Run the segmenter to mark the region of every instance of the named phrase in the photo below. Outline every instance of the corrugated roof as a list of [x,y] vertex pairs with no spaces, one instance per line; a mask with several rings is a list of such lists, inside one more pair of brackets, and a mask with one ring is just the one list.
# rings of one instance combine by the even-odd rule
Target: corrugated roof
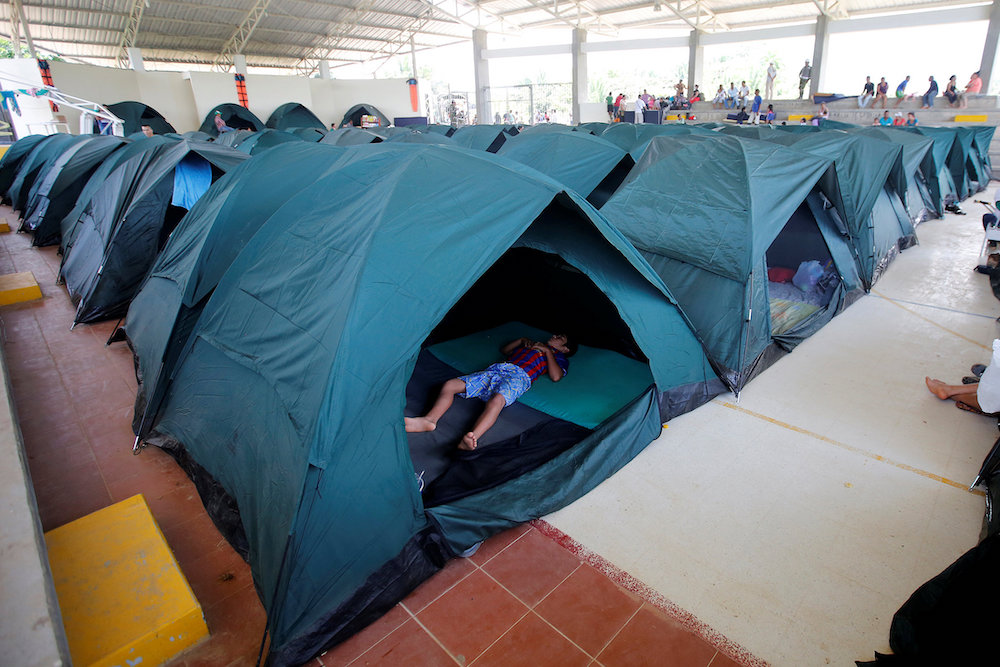
[[[811,21],[823,11],[836,18],[879,12],[968,5],[970,1],[878,0],[541,0],[215,0],[209,5],[181,0],[22,0],[24,17],[37,48],[73,60],[109,65],[118,60],[131,11],[142,11],[133,46],[141,48],[145,62],[213,65],[245,21],[264,10],[241,50],[249,66],[314,71],[320,60],[329,60],[332,66],[383,59],[395,53],[409,53],[411,38],[417,51],[470,39],[475,26],[495,33],[578,26],[603,35],[699,28],[709,33],[765,25]],[[11,3],[5,3],[5,12],[0,19],[0,33],[11,36]]]

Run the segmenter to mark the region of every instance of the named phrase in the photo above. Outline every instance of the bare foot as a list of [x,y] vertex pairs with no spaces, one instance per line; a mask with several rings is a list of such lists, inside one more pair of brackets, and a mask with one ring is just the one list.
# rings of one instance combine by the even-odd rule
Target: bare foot
[[950,398],[950,396],[946,388],[946,385],[942,381],[925,376],[925,382],[929,390],[939,398],[944,400]]
[[425,417],[404,417],[405,429],[406,432],[427,432],[434,431],[436,427],[436,422],[432,421]]
[[463,437],[462,441],[459,443],[458,448],[463,450],[470,451],[475,450],[478,444],[476,436],[472,432],[468,432]]

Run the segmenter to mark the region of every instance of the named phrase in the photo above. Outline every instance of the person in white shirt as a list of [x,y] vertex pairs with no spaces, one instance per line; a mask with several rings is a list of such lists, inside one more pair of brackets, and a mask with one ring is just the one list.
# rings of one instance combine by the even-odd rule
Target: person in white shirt
[[634,107],[635,113],[635,117],[634,122],[637,124],[643,124],[643,113],[646,109],[646,104],[641,96],[637,96]]
[[773,99],[773,87],[777,72],[774,63],[772,61],[767,70],[765,86],[765,99]]
[[750,90],[747,85],[745,81],[741,81],[741,86],[738,93],[738,102],[737,106],[741,108],[745,107],[750,94]]
[[737,100],[738,94],[738,90],[732,81],[730,88],[727,92],[728,99],[727,104],[727,108],[735,108]]

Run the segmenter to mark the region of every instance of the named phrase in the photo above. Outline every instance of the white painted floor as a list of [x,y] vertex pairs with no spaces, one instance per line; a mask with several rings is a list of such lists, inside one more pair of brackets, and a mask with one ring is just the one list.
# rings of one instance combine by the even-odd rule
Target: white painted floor
[[[772,665],[846,665],[887,651],[891,616],[917,587],[977,543],[984,511],[983,494],[966,491],[998,434],[996,420],[957,410],[951,401],[940,401],[924,388],[925,374],[957,383],[973,363],[988,363],[992,340],[1000,335],[1000,302],[993,296],[986,276],[972,272],[982,241],[981,215],[986,209],[969,199],[961,205],[969,214],[926,222],[917,228],[920,245],[902,252],[871,292],[744,388],[738,406],[730,394],[672,421],[663,435],[632,463],[581,500],[546,520]],[[975,199],[995,200],[995,183]]]

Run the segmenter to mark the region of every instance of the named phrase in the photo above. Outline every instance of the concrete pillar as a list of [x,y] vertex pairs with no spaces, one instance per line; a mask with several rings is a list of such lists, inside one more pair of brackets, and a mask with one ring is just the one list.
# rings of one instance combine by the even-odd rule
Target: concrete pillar
[[[689,53],[689,61],[688,78],[686,83],[688,90],[688,97],[695,84],[700,85],[703,74],[704,48],[701,44],[702,31],[695,29],[690,32]],[[711,91],[707,85],[706,89],[702,89],[704,93],[711,94]]]
[[828,49],[829,35],[829,29],[830,17],[824,14],[817,16],[813,57],[811,61],[812,69],[812,77],[809,84],[808,93],[811,96],[820,91],[822,85],[825,81],[824,65],[825,59],[825,55]]
[[319,70],[320,78],[327,80],[332,78],[329,62],[330,61],[324,60],[319,61]]
[[1000,37],[1000,0],[994,0],[990,13],[989,24],[980,69],[980,76],[983,81],[982,94],[988,94],[990,90],[992,75],[996,65],[997,55],[997,44]]
[[138,72],[145,72],[144,63],[141,52],[141,49],[136,47],[128,47],[127,50],[128,57],[131,69]]
[[246,57],[242,54],[235,54],[233,57],[234,66],[236,73],[241,74],[245,77],[247,74],[247,64]]
[[[587,30],[574,27],[572,35],[572,124],[579,124],[581,117],[581,103],[587,101],[589,93],[588,89],[589,83],[588,79],[587,56],[582,50],[582,46],[587,40]],[[532,114],[536,111],[532,108]]]
[[491,109],[489,97],[490,88],[489,67],[488,61],[482,56],[487,47],[487,31],[474,28],[472,38],[475,87],[476,105],[477,109],[476,113],[480,123],[493,123],[493,113]]

